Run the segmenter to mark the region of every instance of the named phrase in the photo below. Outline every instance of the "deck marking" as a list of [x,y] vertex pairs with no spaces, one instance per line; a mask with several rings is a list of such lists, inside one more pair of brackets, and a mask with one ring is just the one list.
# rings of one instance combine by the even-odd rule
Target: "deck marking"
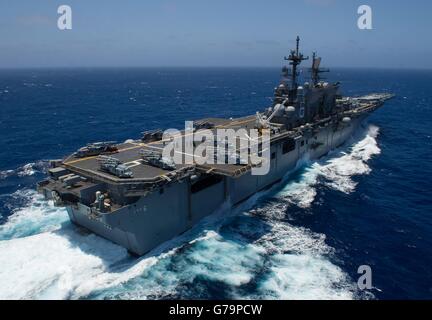
[[[67,165],[83,161],[88,160],[99,157],[97,156],[89,156],[91,157],[87,157],[74,160],[66,162]],[[137,149],[137,148],[145,146],[145,145],[146,144],[142,143],[138,145],[133,146],[135,147],[130,147],[118,150],[117,154],[118,153],[130,150]],[[115,156],[115,153],[111,155]]]
[[[147,145],[148,146],[152,144],[160,143],[169,142],[172,140],[170,139],[166,139],[164,140],[160,140],[148,143],[149,144],[141,143],[138,144],[134,143],[132,144],[136,144],[135,146],[122,149],[118,150],[117,154],[118,153],[122,152],[139,148]],[[214,127],[214,129],[225,128],[223,127],[228,128],[232,125],[241,125],[241,124],[253,121],[253,119],[245,119],[247,120],[236,121],[232,121],[227,124],[219,125]],[[66,162],[67,163],[64,164],[69,165],[87,160],[93,159],[99,157],[97,156],[89,156],[91,157],[87,157],[74,160]],[[191,133],[185,134],[184,133],[179,135],[182,136],[186,137],[190,135],[193,135],[195,132]]]

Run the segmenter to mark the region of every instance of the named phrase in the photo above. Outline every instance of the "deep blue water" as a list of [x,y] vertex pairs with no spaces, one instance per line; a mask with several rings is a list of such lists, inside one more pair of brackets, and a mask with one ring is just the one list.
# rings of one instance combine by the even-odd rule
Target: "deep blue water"
[[[234,117],[250,114],[267,106],[279,79],[279,70],[273,69],[168,69],[4,70],[0,72],[0,291],[0,298],[55,298],[276,298],[432,299],[432,293],[432,148],[430,125],[432,121],[432,71],[367,70],[341,69],[332,71],[330,80],[341,81],[344,94],[354,95],[380,91],[393,92],[398,96],[372,115],[351,141],[320,161],[305,164],[281,185],[231,212],[222,211],[206,219],[191,231],[138,260],[128,256],[125,250],[96,236],[83,233],[68,223],[65,211],[43,201],[34,191],[35,183],[42,178],[47,159],[60,158],[90,141],[121,140],[139,137],[142,130],[156,128],[181,128],[184,121],[207,117]],[[374,288],[365,292],[356,289],[357,269],[361,264],[372,267]]]

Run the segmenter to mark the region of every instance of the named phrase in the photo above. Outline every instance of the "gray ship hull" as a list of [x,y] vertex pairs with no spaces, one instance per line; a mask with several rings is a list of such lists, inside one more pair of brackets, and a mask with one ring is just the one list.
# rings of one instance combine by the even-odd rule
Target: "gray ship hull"
[[140,198],[134,203],[110,213],[94,215],[91,207],[79,202],[75,205],[66,206],[71,221],[105,238],[126,248],[132,253],[142,255],[156,247],[162,243],[183,233],[195,225],[198,221],[214,212],[224,205],[230,207],[236,206],[258,192],[280,182],[285,175],[295,169],[300,159],[318,159],[346,142],[353,134],[368,114],[366,113],[354,118],[348,123],[339,122],[337,127],[330,124],[323,127],[309,136],[304,135],[296,138],[294,148],[289,151],[283,149],[282,143],[276,143],[271,146],[272,157],[270,171],[266,176],[253,175],[249,172],[238,177],[222,176],[219,181],[214,181],[213,184],[199,190],[191,190],[189,182],[175,183]]

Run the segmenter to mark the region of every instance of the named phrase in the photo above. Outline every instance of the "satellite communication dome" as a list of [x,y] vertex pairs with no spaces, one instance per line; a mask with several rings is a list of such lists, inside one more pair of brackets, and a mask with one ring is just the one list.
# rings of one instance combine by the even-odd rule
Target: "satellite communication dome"
[[290,113],[294,113],[295,111],[295,107],[291,106],[287,106],[289,107],[286,107],[286,112]]

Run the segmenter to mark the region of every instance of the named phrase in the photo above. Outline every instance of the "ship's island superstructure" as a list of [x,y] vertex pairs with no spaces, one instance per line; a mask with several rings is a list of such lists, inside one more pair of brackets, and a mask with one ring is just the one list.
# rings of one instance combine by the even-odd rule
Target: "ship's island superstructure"
[[297,36],[297,46],[286,59],[292,68],[282,68],[282,81],[275,90],[273,103],[269,108],[257,114],[236,119],[208,118],[193,122],[195,132],[202,130],[215,131],[222,128],[238,130],[240,128],[270,131],[270,171],[264,175],[252,175],[254,164],[237,161],[221,164],[194,163],[178,164],[161,153],[167,142],[161,130],[145,131],[141,139],[118,144],[114,142],[102,142],[90,144],[62,160],[52,161],[48,178],[38,184],[38,190],[57,205],[66,207],[71,221],[126,248],[133,254],[142,255],[164,242],[188,230],[202,218],[214,212],[223,205],[235,206],[256,193],[281,181],[286,174],[295,168],[298,161],[303,158],[316,159],[341,145],[348,139],[363,120],[393,95],[386,93],[357,97],[343,97],[338,93],[339,83],[326,83],[320,77],[320,73],[329,71],[320,68],[321,59],[313,53],[311,70],[311,81],[300,85],[298,67],[303,60],[308,60],[299,51],[299,39]]

